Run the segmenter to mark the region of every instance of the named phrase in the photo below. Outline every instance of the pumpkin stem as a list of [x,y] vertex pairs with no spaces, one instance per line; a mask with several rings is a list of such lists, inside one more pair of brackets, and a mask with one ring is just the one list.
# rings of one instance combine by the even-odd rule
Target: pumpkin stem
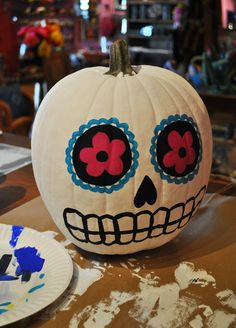
[[125,40],[117,40],[111,45],[110,50],[110,54],[109,71],[104,74],[116,76],[120,73],[122,72],[124,76],[125,75],[131,75],[136,74],[136,73],[132,67],[131,64],[128,51],[128,46]]

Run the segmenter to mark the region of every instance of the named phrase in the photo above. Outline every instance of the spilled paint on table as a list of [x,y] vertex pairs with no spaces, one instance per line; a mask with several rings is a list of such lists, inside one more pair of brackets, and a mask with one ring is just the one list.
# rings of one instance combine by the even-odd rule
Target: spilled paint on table
[[[222,308],[219,303],[214,310],[207,304],[203,304],[201,289],[207,287],[209,292],[215,295],[216,281],[212,274],[203,269],[199,269],[191,262],[180,262],[173,272],[173,279],[167,283],[162,283],[162,278],[158,276],[153,272],[146,273],[145,275],[140,275],[135,272],[134,268],[140,265],[137,260],[134,267],[129,265],[125,275],[130,274],[138,283],[138,287],[133,291],[122,291],[111,289],[109,295],[98,302],[88,305],[74,313],[69,323],[69,328],[76,328],[80,327],[93,328],[104,328],[112,325],[115,320],[117,319],[125,305],[130,304],[129,309],[125,314],[127,318],[132,318],[135,327],[144,327],[153,328],[160,327],[171,328],[182,327],[201,328],[205,327],[210,328],[226,328],[235,327],[236,321],[236,314],[233,312],[235,296],[232,290],[226,290],[222,291],[216,295],[222,304],[227,305],[227,308]],[[189,288],[195,284],[195,293],[193,294]]]

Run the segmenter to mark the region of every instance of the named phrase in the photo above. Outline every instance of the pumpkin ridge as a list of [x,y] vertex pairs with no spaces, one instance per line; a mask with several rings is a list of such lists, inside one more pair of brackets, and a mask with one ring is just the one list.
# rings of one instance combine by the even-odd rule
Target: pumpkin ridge
[[[147,89],[145,85],[145,84],[142,83],[140,78],[137,74],[137,77],[136,77],[139,82],[143,88],[148,98],[151,105],[152,111],[153,114],[154,112],[154,121],[156,122],[160,121],[157,118],[156,111],[153,104],[150,94],[149,94]],[[163,190],[159,190],[159,197],[158,195],[159,199],[159,203],[161,204],[162,202],[163,192],[161,191]],[[149,79],[149,75],[147,74],[141,74],[145,77]],[[156,84],[157,82],[158,84],[158,80],[154,79]],[[162,189],[163,185],[161,184],[160,183],[161,188]],[[151,144],[151,139],[150,142]],[[151,162],[151,157],[150,160]],[[161,85],[162,87],[162,84]],[[166,92],[166,89],[165,90]],[[167,93],[168,95],[168,92]]]
[[[153,115],[155,119],[156,122],[157,120],[156,112],[154,107],[153,102],[150,95],[149,94],[145,86],[146,85],[142,83],[139,77],[140,76],[135,77],[137,78],[137,82],[138,80],[144,90],[146,94],[151,105]],[[146,76],[148,75],[143,75]]]
[[[163,83],[161,83],[161,81],[163,81],[168,85],[169,85],[177,92],[178,96],[182,99],[185,104],[189,109],[193,118],[195,118],[195,114],[192,110],[191,105],[190,107],[188,103],[182,94],[180,88],[176,87],[176,84],[173,84],[172,80],[168,80],[162,77],[158,77],[158,79],[165,90],[166,90],[166,85],[165,87]],[[200,105],[196,103],[197,109],[197,111],[200,111],[202,115],[203,113],[203,109]],[[184,88],[182,87],[185,91],[187,95],[191,98],[193,98],[191,94],[187,88]],[[169,94],[171,98],[176,106],[174,107],[179,107],[171,94]],[[153,75],[151,75],[149,76],[155,80],[157,80]]]
[[[200,103],[195,102],[196,108],[197,106],[197,111],[200,111],[201,114],[197,118],[196,116],[192,110],[192,109],[188,104],[184,97],[182,95],[179,89],[173,84],[172,80],[168,80],[168,82],[165,78],[161,77],[160,80],[164,81],[168,84],[175,90],[176,90],[178,94],[187,106],[191,113],[193,119],[194,117],[194,122],[200,120],[202,115],[204,115],[204,119],[206,114],[204,109],[204,105],[205,106],[203,102],[198,102]],[[184,89],[187,95],[191,98],[193,97],[189,88],[186,88]],[[204,169],[204,180],[208,174],[206,171],[206,174]],[[203,143],[202,146],[201,155],[202,157],[203,149]],[[183,82],[188,82],[186,81],[181,77],[183,80]],[[155,77],[153,76],[152,77],[155,81]],[[200,168],[200,162],[198,165],[199,165]],[[172,98],[173,100],[173,96],[171,96]],[[198,95],[197,92],[196,95]],[[201,106],[202,104],[203,106]],[[209,119],[209,116],[208,117]],[[199,132],[200,134],[200,131]]]
[[[106,82],[109,79],[105,79],[98,87],[94,97],[90,105],[91,106],[88,106],[89,109],[87,113],[89,115],[91,108],[96,100],[96,97],[99,91]],[[51,195],[53,195],[55,191],[52,189],[55,188],[55,184],[54,184],[50,182],[49,184],[51,188],[50,193],[50,197],[54,197]],[[54,168],[51,161],[51,164],[48,171],[51,172],[48,175],[51,180],[52,175]],[[44,139],[47,144],[47,142],[48,138],[51,134],[51,131],[48,131],[48,137]],[[73,191],[73,202],[75,198],[74,194],[76,194]],[[77,94],[76,89],[74,92],[75,96]],[[42,148],[46,150],[47,147],[43,146],[45,147]]]
[[[202,117],[204,114],[204,118],[205,120],[206,113],[204,113],[204,108],[205,106],[203,101],[199,101],[200,102],[195,101],[195,104],[197,108],[197,111],[201,113],[198,118],[191,109],[191,108],[189,105],[188,108],[190,109],[192,116],[194,119],[194,121],[198,121],[202,122]],[[182,83],[186,85],[183,86],[183,88],[190,98],[193,98],[193,95],[198,95],[197,92],[196,93],[194,89],[193,91],[195,92],[190,92],[192,91],[188,86],[186,83]],[[168,80],[170,81],[169,83],[183,100],[184,100],[185,103],[188,104],[184,97],[182,95],[179,89],[174,85],[172,80]],[[205,179],[208,173],[206,173],[205,174],[206,170],[203,170],[204,172],[204,177]],[[187,81],[182,78],[183,80],[183,82],[187,82]],[[203,145],[202,147],[202,154],[203,152]],[[162,79],[162,80],[166,81],[163,79]],[[209,115],[208,118],[209,120]],[[198,100],[198,98],[196,99]]]
[[[158,78],[156,78],[152,75],[148,75],[146,74],[144,75],[150,79],[150,78],[156,82],[154,83],[158,83],[159,82],[161,86],[166,92],[169,97],[173,103],[175,108],[178,108],[178,112],[174,114],[181,114],[181,110],[179,105],[177,103],[174,98],[170,93],[166,87],[167,86],[162,83],[163,80],[168,86],[168,84],[172,86],[175,91],[177,91],[179,97],[180,94],[182,100],[183,99],[184,99],[180,92],[179,94],[179,92],[178,89],[175,89],[172,84],[169,84],[169,81],[167,81],[164,79],[158,76]],[[192,112],[190,108],[191,114]],[[185,100],[184,101],[186,104]],[[188,107],[189,109],[189,106]]]
[[[154,107],[151,97],[148,92],[147,88],[146,87],[141,81],[138,75],[136,76],[138,77],[136,77],[139,82],[143,88],[148,98],[151,105],[152,111],[153,114],[154,112],[154,121],[156,122],[158,121],[155,108]],[[163,186],[162,184],[158,184],[161,186],[159,186],[160,188],[158,194],[159,203],[162,204],[163,199],[161,198],[163,198],[163,194],[162,190]],[[144,74],[142,75],[146,77],[147,78],[149,78],[149,76],[148,74]],[[156,81],[154,82],[159,82],[157,81]],[[150,142],[151,144],[151,139]],[[150,160],[151,162],[151,157]]]
[[90,105],[89,107],[88,105],[88,109],[86,118],[86,122],[88,122],[90,120],[89,117],[94,105],[95,104],[100,91],[101,91],[104,86],[107,83],[105,82],[109,82],[110,78],[106,78],[99,86],[96,91],[95,96],[92,101]]
[[[116,96],[115,98],[115,96],[117,91],[117,87],[118,81],[116,78],[113,91],[112,111],[112,116],[110,117],[115,117],[114,109],[115,101]],[[106,193],[105,194],[103,208],[103,210],[105,205],[105,209],[104,212],[107,213],[107,209],[109,208],[107,204],[109,203],[107,197],[110,195]]]
[[[191,87],[191,86],[187,80],[181,76],[179,74],[179,77],[181,84],[180,84],[184,89],[189,96],[190,98],[194,98],[196,102],[198,108],[201,110],[202,114],[205,114],[204,106],[205,107],[204,103],[195,89]],[[168,81],[174,82],[172,78],[173,76],[173,74],[170,74],[171,77]],[[166,78],[163,77],[161,78],[167,82],[167,76]],[[170,73],[172,72],[167,72]],[[172,83],[171,84],[174,86]]]
[[[192,119],[194,119],[193,121],[195,124],[196,118],[191,108],[181,93],[179,89],[174,86],[168,79],[168,81],[166,80],[162,77],[158,77],[158,82],[160,81],[160,83],[164,90],[166,91],[170,98],[173,102],[176,108],[178,108],[178,114],[180,117],[181,110],[178,103],[176,102],[174,97],[170,94],[166,88],[166,84],[165,86],[161,81],[163,81],[168,85],[172,87],[177,93],[179,97],[183,100],[184,104],[186,105],[189,110],[191,114]],[[149,75],[145,74],[145,76],[147,76],[157,82],[157,80],[153,75]],[[197,171],[195,172],[198,172],[200,166],[200,162],[198,162],[197,167]],[[201,147],[201,149],[201,159],[202,157],[202,153],[203,151]],[[194,176],[189,181],[193,180]],[[187,94],[187,90],[185,88],[185,90]],[[198,132],[198,128],[197,126],[197,130]],[[200,138],[199,140],[201,140]]]
[[[127,88],[126,89],[128,97],[127,95],[128,100],[127,98],[127,100],[129,105],[129,111],[131,118],[131,120],[129,121],[133,122],[132,110],[130,98],[129,89],[129,82],[128,84],[127,79],[125,79]],[[133,178],[133,182],[132,187],[133,195],[135,195],[136,191],[136,179],[134,174]],[[131,131],[133,131],[133,127],[134,126],[130,127]],[[132,160],[134,160],[133,157]],[[137,147],[138,149],[138,144]]]
[[[47,120],[47,110],[40,110],[40,107],[37,112],[37,124],[33,124],[32,135],[31,141],[32,155],[32,159],[33,161],[34,153],[34,149],[38,146],[34,145],[36,144],[36,140],[38,140],[38,136],[42,128]],[[40,140],[43,142],[43,148],[42,145],[38,148],[43,151],[40,153],[40,157],[43,158],[47,158],[41,155],[47,152],[45,145],[47,144],[47,138],[44,138]],[[46,96],[42,101],[41,105],[47,107],[50,102],[52,102],[51,97]],[[49,92],[50,96],[56,94],[58,88],[59,90],[60,86],[59,84],[53,87]],[[42,174],[41,176],[40,172],[37,178],[37,182],[39,190],[42,190],[41,184],[42,178]],[[34,175],[36,176],[35,173],[35,169],[33,166]]]

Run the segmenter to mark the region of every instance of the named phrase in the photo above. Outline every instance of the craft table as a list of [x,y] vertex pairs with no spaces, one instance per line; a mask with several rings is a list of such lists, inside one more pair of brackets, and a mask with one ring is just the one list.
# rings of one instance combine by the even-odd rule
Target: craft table
[[[39,192],[35,183],[31,164],[24,167],[5,176],[0,176],[0,215],[22,204],[23,204],[39,195]],[[3,135],[0,135],[0,143],[30,148],[31,142],[27,137],[8,133],[3,132]]]
[[[0,182],[1,201],[5,207],[1,209],[5,214],[1,216],[0,223],[22,225],[47,233],[50,238],[54,237],[63,244],[73,259],[74,267],[74,272],[72,280],[67,290],[51,305],[32,316],[10,325],[10,327],[67,327],[71,328],[82,327],[90,328],[111,327],[162,327],[166,328],[191,327],[195,328],[204,327],[215,328],[236,327],[236,210],[236,183],[226,178],[218,176],[211,176],[208,192],[197,214],[180,235],[167,244],[157,249],[124,256],[100,256],[85,252],[77,248],[64,238],[53,222],[39,195],[33,178],[31,165],[9,174]],[[5,189],[11,187],[14,195],[14,188],[25,188],[21,198],[12,196],[11,202],[7,203]],[[0,142],[4,141],[1,136]]]

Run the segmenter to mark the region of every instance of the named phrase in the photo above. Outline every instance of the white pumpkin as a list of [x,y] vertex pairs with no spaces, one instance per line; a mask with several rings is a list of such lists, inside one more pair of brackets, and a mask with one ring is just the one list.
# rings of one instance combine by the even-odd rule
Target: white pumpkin
[[186,80],[174,73],[158,67],[142,66],[134,74],[124,51],[128,48],[122,40],[113,45],[112,54],[119,59],[118,64],[111,58],[111,68],[107,75],[107,68],[103,67],[87,68],[74,73],[61,80],[51,89],[42,102],[35,119],[32,138],[32,155],[35,178],[42,197],[55,223],[66,237],[79,247],[88,251],[104,254],[125,254],[161,246],[179,234],[196,212],[203,197],[208,183],[212,159],[212,145],[211,126],[205,106],[197,93]]

